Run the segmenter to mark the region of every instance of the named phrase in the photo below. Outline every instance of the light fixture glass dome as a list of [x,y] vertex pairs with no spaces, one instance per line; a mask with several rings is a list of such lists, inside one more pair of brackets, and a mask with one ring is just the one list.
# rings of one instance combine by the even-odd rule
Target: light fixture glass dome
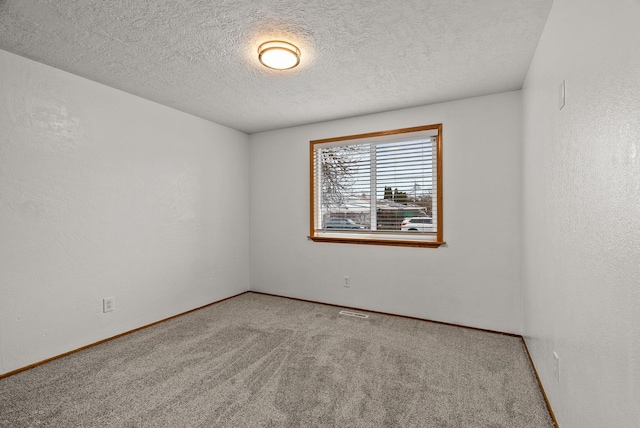
[[280,70],[290,69],[296,67],[300,61],[300,50],[295,46],[287,42],[281,41],[269,41],[260,45],[258,49],[259,59],[262,64],[269,68]]

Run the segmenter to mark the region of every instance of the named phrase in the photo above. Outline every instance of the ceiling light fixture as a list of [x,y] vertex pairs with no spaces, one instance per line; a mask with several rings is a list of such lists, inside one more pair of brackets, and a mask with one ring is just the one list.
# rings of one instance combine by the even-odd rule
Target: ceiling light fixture
[[259,61],[266,67],[278,70],[286,70],[296,67],[300,62],[300,50],[292,44],[282,41],[269,41],[260,45],[258,49]]

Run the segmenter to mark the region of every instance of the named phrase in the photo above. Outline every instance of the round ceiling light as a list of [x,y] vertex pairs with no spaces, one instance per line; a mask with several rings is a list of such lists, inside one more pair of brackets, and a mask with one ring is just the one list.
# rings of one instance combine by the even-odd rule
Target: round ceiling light
[[269,41],[260,45],[258,49],[259,61],[266,67],[278,70],[284,70],[296,67],[300,62],[300,50],[295,46],[287,42],[281,41]]

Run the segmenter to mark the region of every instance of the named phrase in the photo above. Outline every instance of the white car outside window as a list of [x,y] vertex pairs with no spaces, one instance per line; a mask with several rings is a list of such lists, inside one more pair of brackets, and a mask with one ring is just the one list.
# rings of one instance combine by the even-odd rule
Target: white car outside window
[[436,231],[431,217],[409,217],[411,218],[406,218],[402,221],[401,226],[401,231],[424,232],[434,232]]

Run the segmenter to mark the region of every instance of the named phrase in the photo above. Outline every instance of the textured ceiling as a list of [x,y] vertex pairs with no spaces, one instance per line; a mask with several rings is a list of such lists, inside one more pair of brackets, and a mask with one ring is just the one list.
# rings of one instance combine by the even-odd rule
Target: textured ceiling
[[[553,0],[272,0],[0,0],[0,48],[151,100],[248,133],[520,89]],[[269,39],[284,39],[297,45],[302,51],[301,65],[290,71],[275,71],[264,68],[257,62],[257,46]]]

